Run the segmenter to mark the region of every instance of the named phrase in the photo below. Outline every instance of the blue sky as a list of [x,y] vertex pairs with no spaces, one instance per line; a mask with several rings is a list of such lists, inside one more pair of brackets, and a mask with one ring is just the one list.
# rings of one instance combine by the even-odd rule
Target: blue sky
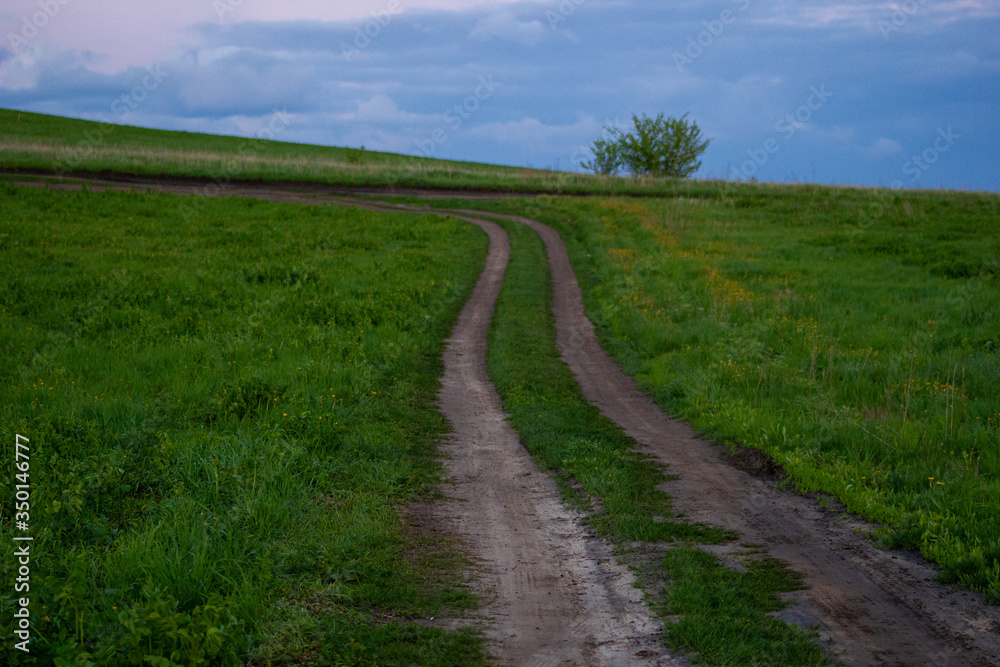
[[286,114],[278,139],[504,164],[578,170],[587,148],[607,124],[626,125],[632,114],[691,115],[711,142],[697,177],[1000,191],[1000,0],[853,2],[726,0],[715,1],[575,0],[524,2],[452,0],[361,0],[354,2],[235,0],[6,0],[0,10],[0,106],[111,122],[249,136],[270,125],[276,111]]

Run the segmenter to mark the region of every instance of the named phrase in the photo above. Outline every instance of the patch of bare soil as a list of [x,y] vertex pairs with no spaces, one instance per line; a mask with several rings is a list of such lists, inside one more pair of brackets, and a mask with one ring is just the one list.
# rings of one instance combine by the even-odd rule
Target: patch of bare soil
[[722,455],[730,464],[758,478],[778,482],[784,480],[787,476],[783,468],[770,456],[758,448],[742,447],[735,450],[723,450]]

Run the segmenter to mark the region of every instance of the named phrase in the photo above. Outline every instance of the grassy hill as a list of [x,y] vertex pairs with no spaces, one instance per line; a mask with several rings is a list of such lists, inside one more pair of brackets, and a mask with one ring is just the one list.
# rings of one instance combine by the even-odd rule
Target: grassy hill
[[[687,194],[705,196],[718,188],[709,182],[608,177],[468,162],[460,162],[348,148],[320,146],[264,139],[147,129],[12,110],[0,109],[0,170],[57,171],[68,173],[108,172],[131,175],[166,176],[227,181],[286,181],[363,186],[426,187],[469,190],[662,195]],[[280,137],[281,118],[275,118],[273,135]]]
[[[4,437],[25,431],[37,438],[38,529],[49,530],[39,563],[41,592],[60,603],[45,615],[43,634],[60,635],[67,660],[88,652],[112,665],[162,616],[206,638],[223,627],[234,647],[226,659],[294,660],[323,651],[333,664],[350,664],[367,647],[380,664],[411,664],[439,651],[442,664],[471,664],[482,658],[482,642],[472,634],[430,631],[407,621],[471,602],[446,585],[425,592],[400,555],[406,545],[393,507],[435,486],[434,440],[446,429],[431,405],[443,339],[481,264],[486,240],[461,223],[236,200],[209,200],[193,221],[181,215],[184,199],[168,195],[31,190],[0,183],[0,255],[11,269],[0,280],[0,332],[9,349],[0,359]],[[942,567],[942,576],[1000,603],[1000,453],[1000,339],[1000,194],[609,178],[243,138],[140,129],[0,109],[0,172],[104,173],[213,180],[271,181],[542,193],[542,197],[460,201],[461,206],[530,216],[555,227],[565,241],[601,343],[661,406],[719,442],[763,450],[783,467],[792,486],[838,497],[848,509],[877,523],[884,544],[918,550]],[[598,530],[630,540],[631,505],[617,501],[649,472],[615,451],[622,434],[594,422],[550,345],[543,253],[531,233],[510,224],[514,253],[490,346],[492,376],[527,447],[610,508]],[[302,519],[286,527],[245,489],[264,476],[275,485],[271,499]],[[183,577],[162,557],[184,548],[205,556]],[[566,423],[589,429],[578,452],[564,453]],[[0,568],[15,563],[7,524],[0,527]],[[605,486],[603,471],[632,475],[628,484]],[[0,496],[10,499],[12,475],[0,480]],[[14,598],[0,594],[3,619]]]

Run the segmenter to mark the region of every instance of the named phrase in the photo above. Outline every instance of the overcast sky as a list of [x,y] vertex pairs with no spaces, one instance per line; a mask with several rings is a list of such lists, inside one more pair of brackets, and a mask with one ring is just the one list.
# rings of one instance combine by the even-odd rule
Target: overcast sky
[[691,115],[711,142],[698,177],[1000,191],[1000,0],[907,0],[903,2],[597,0],[514,2],[463,0],[169,0],[3,0],[0,9],[0,106],[111,122],[249,136],[268,126],[277,110],[288,114],[279,139],[502,164],[578,170],[584,151],[609,123],[624,126],[633,114]]

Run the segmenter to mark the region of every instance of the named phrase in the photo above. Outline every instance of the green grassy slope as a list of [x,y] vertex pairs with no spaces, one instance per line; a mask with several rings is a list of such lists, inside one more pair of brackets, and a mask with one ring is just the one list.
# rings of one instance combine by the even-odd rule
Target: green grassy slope
[[[469,665],[483,661],[481,640],[470,631],[446,632],[410,622],[472,601],[445,576],[428,588],[428,574],[408,559],[397,507],[415,495],[434,492],[439,472],[434,446],[448,424],[434,408],[443,342],[482,267],[488,240],[472,226],[431,216],[395,215],[234,199],[209,199],[189,221],[178,214],[184,198],[161,194],[62,192],[0,184],[0,336],[5,348],[0,360],[0,437],[13,448],[16,432],[30,439],[31,620],[36,641],[26,656],[6,641],[0,651],[6,664],[149,664],[148,655],[165,659],[154,664],[301,664],[322,658],[328,664]],[[0,524],[0,579],[14,582],[18,530],[9,513]],[[0,592],[2,633],[13,638],[14,584]],[[14,505],[16,480],[12,464],[0,476],[4,512]]]
[[[0,109],[0,170],[19,170],[99,172],[154,176],[162,175],[219,181],[240,180],[290,181],[361,186],[412,186],[478,190],[542,192],[668,194],[699,194],[707,197],[716,187],[704,182],[609,177],[435,159],[344,148],[318,146],[262,139],[154,130],[10,110]],[[280,131],[271,135],[281,139]],[[274,124],[279,129],[284,121]]]
[[[662,406],[723,443],[761,448],[780,462],[800,489],[830,492],[861,515],[881,523],[884,543],[916,549],[943,567],[943,576],[1000,601],[1000,535],[995,518],[1000,502],[1000,356],[997,351],[1000,322],[1000,196],[992,194],[607,179],[367,153],[362,157],[338,149],[126,128],[113,129],[73,154],[86,131],[102,131],[81,121],[34,116],[12,131],[14,112],[1,111],[0,168],[52,169],[54,159],[78,159],[77,170],[188,176],[467,188],[665,195],[647,200],[545,197],[501,202],[462,202],[462,206],[529,215],[556,227],[566,241],[588,308],[606,347]],[[681,524],[650,522],[648,512],[669,510],[654,490],[656,476],[625,453],[628,445],[581,401],[552,349],[539,249],[511,227],[520,254],[534,258],[534,266],[515,255],[492,335],[490,371],[525,442],[566,484],[604,500],[604,512],[593,516],[593,527],[619,539],[668,537]],[[342,661],[405,662],[409,626],[370,624],[386,604],[352,596],[319,625],[301,615],[259,638],[258,656],[289,640],[302,654],[326,642],[347,645],[355,654]],[[676,582],[661,601],[667,612],[695,619],[702,613],[695,602],[733,593],[713,587],[732,573],[701,575],[715,567],[696,552],[680,551],[663,566]],[[49,370],[45,346],[76,345],[73,330],[52,325],[42,347],[18,349],[19,365],[1,369],[27,383],[16,399],[25,410],[44,393],[32,363]],[[117,305],[118,293],[87,282],[56,304],[90,303],[80,322],[106,317],[134,329],[139,293]],[[30,280],[59,282],[87,263],[82,249],[39,237]],[[92,200],[73,206],[40,202],[30,218],[8,208],[2,223],[35,233],[48,210],[102,227]],[[294,289],[312,289],[305,267],[288,255],[288,267],[240,275]],[[188,226],[171,242],[208,238],[237,204],[209,204],[194,221],[212,220],[211,229]],[[448,656],[477,655],[474,638],[413,633],[417,646],[441,645]],[[715,661],[728,661],[685,624],[676,624],[670,637]],[[254,385],[229,386],[219,374],[208,402],[255,400]],[[17,272],[10,274],[4,318],[18,302],[38,303]],[[390,608],[403,617],[427,604],[461,603],[461,596],[447,591]],[[115,234],[127,238],[155,206],[146,203],[116,222]],[[4,321],[19,346],[38,326],[24,313],[17,329]],[[0,249],[15,261],[24,248],[3,228]],[[205,386],[180,373],[171,391],[195,392]],[[71,637],[76,609],[68,593],[62,624]],[[332,580],[340,587],[356,585],[352,568]],[[366,251],[389,251],[375,229]],[[311,339],[281,337],[280,345],[313,346]],[[101,236],[105,254],[127,250]],[[438,348],[436,337],[421,343],[425,355]],[[428,240],[427,253],[441,258],[438,241]],[[94,352],[85,369],[109,363]],[[734,590],[756,585],[749,579],[729,582]],[[425,485],[406,482],[397,498]],[[444,335],[446,318],[435,320],[435,336]],[[219,277],[222,257],[204,272]],[[113,393],[111,383],[93,394],[100,399]],[[368,311],[345,314],[345,327]],[[115,437],[136,428],[121,421]],[[620,480],[592,473],[595,464]],[[214,484],[216,469],[199,473]],[[764,560],[761,581],[772,578]],[[437,376],[422,367],[423,382]],[[67,560],[57,572],[75,572]],[[449,309],[461,305],[445,293]]]
[[[932,192],[884,193],[802,186],[796,196],[778,195],[764,187],[730,193],[717,200],[676,199],[649,201],[553,199],[526,203],[527,212],[556,227],[565,239],[585,295],[589,317],[597,324],[604,345],[668,412],[684,417],[716,441],[759,448],[776,458],[800,489],[832,493],[854,512],[885,525],[879,536],[889,545],[916,549],[943,567],[942,578],[984,592],[988,601],[1000,603],[1000,449],[1000,195]],[[511,203],[479,204],[494,209],[510,209]]]

